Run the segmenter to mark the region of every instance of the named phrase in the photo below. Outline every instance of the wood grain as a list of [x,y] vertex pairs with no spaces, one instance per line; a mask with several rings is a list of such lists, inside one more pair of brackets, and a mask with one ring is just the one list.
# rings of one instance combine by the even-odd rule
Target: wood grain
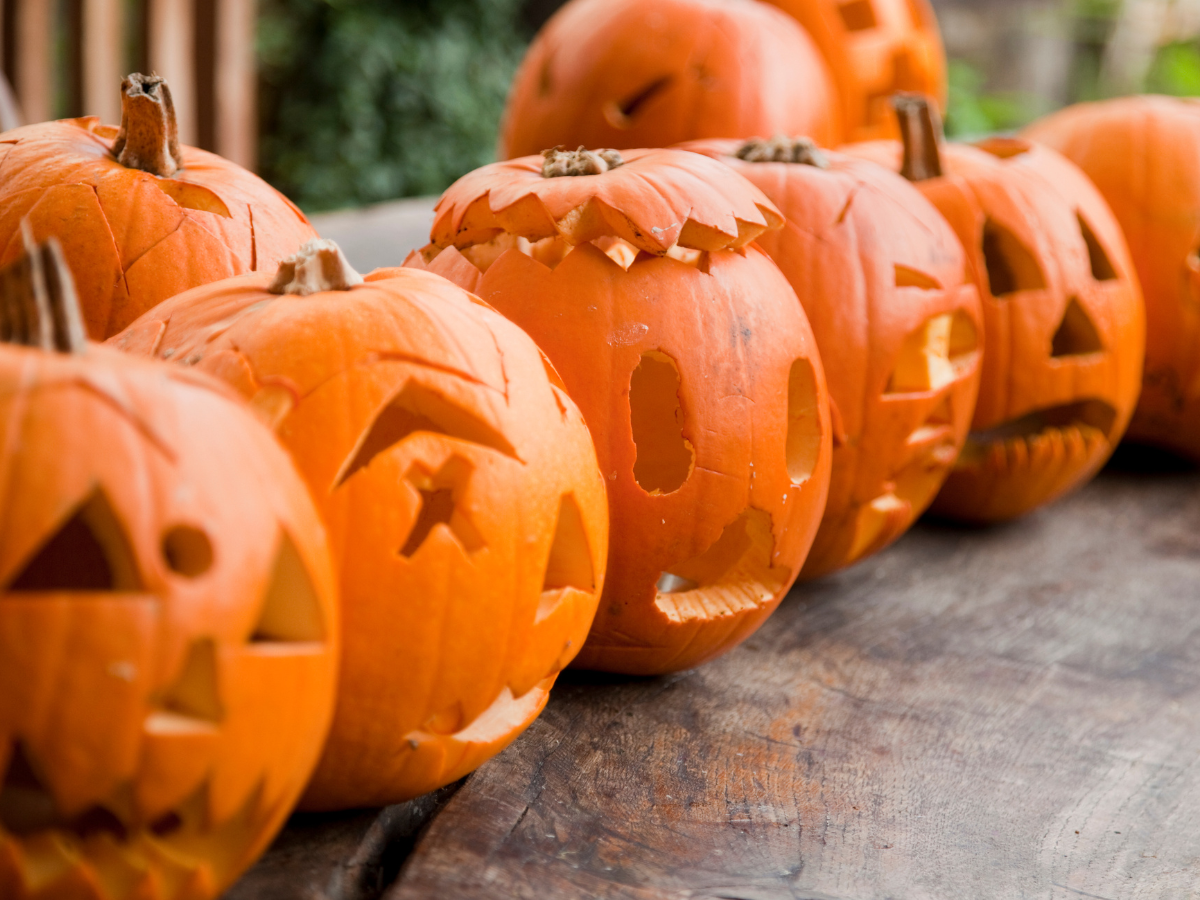
[[[431,821],[384,896],[389,900],[425,898],[722,898],[726,900],[791,900],[1173,898],[1200,897],[1200,475],[1148,454],[1123,453],[1123,462],[1075,497],[1009,526],[969,531],[925,522],[890,550],[847,572],[798,589],[750,642],[717,662],[667,679],[627,680],[569,672],[540,720],[506,752],[470,777]],[[230,895],[238,899],[336,896],[301,893],[298,871],[287,889]]]

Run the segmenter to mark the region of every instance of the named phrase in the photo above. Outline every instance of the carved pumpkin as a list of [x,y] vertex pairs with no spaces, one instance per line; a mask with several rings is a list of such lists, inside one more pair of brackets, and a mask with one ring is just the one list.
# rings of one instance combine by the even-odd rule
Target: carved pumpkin
[[619,148],[660,147],[686,140],[709,137],[743,137],[779,131],[808,134],[827,146],[843,139],[839,101],[825,63],[811,38],[789,17],[754,0],[571,0],[549,21],[531,45],[513,83],[501,132],[499,157],[527,156],[557,145]]
[[938,211],[902,178],[873,163],[836,153],[824,153],[803,139],[778,138],[770,141],[706,141],[682,146],[720,160],[759,187],[787,218],[786,228],[759,236],[758,243],[781,268],[800,298],[822,353],[834,414],[832,481],[822,524],[801,576],[815,577],[853,563],[898,538],[932,501],[962,448],[973,414],[980,373],[981,311],[976,288],[966,279],[964,255],[957,238]]
[[430,245],[407,261],[446,275],[479,295],[528,331],[552,360],[589,424],[607,483],[612,530],[609,576],[590,637],[576,665],[645,675],[683,669],[715,657],[752,633],[771,613],[795,579],[813,539],[826,498],[831,454],[827,389],[808,322],[781,272],[751,240],[782,221],[766,197],[728,168],[698,155],[672,150],[634,150],[622,158],[613,151],[558,153],[494,164],[466,175],[448,189],[438,205]]
[[[333,574],[324,532],[302,481],[277,443],[224,385],[200,375],[85,344],[66,269],[57,253],[42,251],[0,274],[0,340],[31,339],[48,349],[0,346],[0,776],[0,895],[6,900],[208,898],[218,895],[262,851],[291,810],[316,763],[333,710],[338,639]],[[47,287],[48,298],[21,313],[13,298],[35,285]],[[38,340],[43,321],[53,342]]]
[[944,106],[947,91],[945,54],[933,9],[927,0],[765,0],[793,16],[810,33],[826,59],[841,100],[847,141],[863,141],[897,136],[890,100],[896,92],[917,92],[935,97]]
[[945,216],[966,248],[969,267],[983,299],[985,344],[981,384],[971,434],[954,470],[932,507],[935,512],[965,520],[986,522],[1013,518],[1051,501],[1084,483],[1101,467],[1124,432],[1139,394],[1146,323],[1137,279],[1121,230],[1100,194],[1077,167],[1048,148],[1020,139],[994,138],[971,146],[950,144],[940,150],[935,111],[921,98],[905,97],[898,101],[905,146],[892,142],[852,145],[843,149],[903,170]]
[[303,802],[309,809],[380,805],[419,795],[461,777],[508,744],[541,711],[556,675],[583,646],[602,588],[608,544],[604,487],[584,420],[533,343],[510,322],[442,278],[406,269],[381,270],[362,281],[331,243],[316,241],[280,267],[279,277],[247,276],[192,290],[149,313],[113,342],[128,350],[168,357],[229,380],[270,422],[297,462],[328,524],[341,583],[345,643],[339,703],[326,752]]
[[115,333],[157,303],[194,286],[255,270],[274,271],[280,260],[316,234],[301,212],[260,178],[215,154],[178,144],[173,108],[167,84],[158,78],[132,75],[122,84],[123,118],[120,130],[91,117],[34,124],[0,135],[0,264],[11,262],[22,251],[18,224],[27,218],[37,239],[57,238],[75,275],[88,334],[99,341]]
[[1146,357],[1141,396],[1127,433],[1131,439],[1157,444],[1200,461],[1200,321],[1200,173],[1194,149],[1200,140],[1200,105],[1194,100],[1145,95],[1071,107],[1032,125],[1026,136],[1054,148],[1081,167],[1108,201],[1128,243],[1145,297],[1147,324]]

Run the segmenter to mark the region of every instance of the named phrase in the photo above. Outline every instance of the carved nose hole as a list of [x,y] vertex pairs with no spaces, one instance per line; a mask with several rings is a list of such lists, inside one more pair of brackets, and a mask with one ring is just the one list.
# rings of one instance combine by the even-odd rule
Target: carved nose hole
[[1092,275],[1094,279],[1098,281],[1113,280],[1117,278],[1117,274],[1109,256],[1105,250],[1091,227],[1081,214],[1077,214],[1078,223],[1087,247]]
[[433,476],[419,464],[413,465],[406,477],[419,494],[420,504],[415,519],[399,553],[408,559],[414,556],[426,542],[437,525],[445,526],[466,552],[471,553],[481,548],[486,543],[464,511],[458,508],[462,489],[470,477],[473,467],[468,461],[460,457],[453,457]]
[[788,422],[785,449],[787,468],[790,482],[798,486],[807,481],[814,471],[819,457],[821,441],[821,429],[815,372],[810,361],[803,358],[795,359],[789,372],[788,395]]
[[206,533],[199,529],[191,526],[181,525],[169,529],[164,536],[162,546],[162,554],[169,568],[174,572],[188,578],[195,578],[201,576],[211,568],[213,561],[213,550],[211,542]]
[[1012,232],[992,219],[988,219],[985,224],[982,239],[982,247],[990,292],[993,297],[1002,297],[1019,291],[1045,288],[1045,280],[1041,269],[1032,253]]
[[453,492],[449,489],[436,489],[432,490],[420,490],[421,506],[417,519],[412,528],[404,546],[400,552],[406,557],[411,557],[419,549],[435,526],[441,524],[449,526],[454,510]]
[[661,351],[649,351],[643,354],[631,377],[629,399],[632,434],[636,449],[634,471],[635,481],[649,494],[667,494],[678,490],[689,478],[694,462],[694,450],[683,435],[682,426],[684,416],[679,396],[681,378],[675,360]]
[[1068,356],[1089,354],[1103,350],[1103,344],[1093,321],[1076,298],[1072,297],[1068,304],[1062,320],[1052,339],[1052,356],[1057,358]]
[[906,338],[902,346],[885,392],[891,394],[926,392],[941,389],[957,379],[978,345],[977,331],[969,316],[960,311],[934,316]]
[[290,536],[283,531],[261,611],[251,635],[251,641],[255,643],[305,643],[325,640],[323,616],[319,596],[307,568]]
[[837,8],[845,27],[848,31],[860,31],[869,30],[877,27],[877,21],[871,0],[843,0]]
[[11,591],[47,592],[56,591],[137,591],[141,586],[132,548],[124,527],[102,490],[96,489],[66,520],[23,567],[9,585]]
[[605,108],[605,117],[613,127],[624,129],[632,128],[635,124],[633,120],[641,109],[654,97],[668,88],[673,80],[669,75],[652,81],[620,102],[612,102]]

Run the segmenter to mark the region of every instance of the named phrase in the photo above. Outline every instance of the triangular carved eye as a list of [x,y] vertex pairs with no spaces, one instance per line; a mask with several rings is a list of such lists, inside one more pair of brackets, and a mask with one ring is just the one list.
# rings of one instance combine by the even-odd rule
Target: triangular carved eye
[[1097,281],[1112,280],[1117,279],[1117,274],[1108,255],[1089,224],[1081,215],[1077,214],[1078,222],[1088,250],[1090,265],[1093,276]]
[[323,618],[318,594],[305,565],[293,541],[287,533],[283,532],[272,575],[260,615],[251,637],[252,642],[294,643],[323,641],[325,635]]
[[988,278],[990,294],[995,298],[1021,291],[1045,287],[1045,280],[1040,267],[1031,251],[1010,230],[989,218],[985,223],[982,240],[982,247]]
[[1103,350],[1103,344],[1094,323],[1077,299],[1073,297],[1068,304],[1062,320],[1052,340],[1052,357],[1060,357],[1088,354]]
[[339,487],[358,471],[368,465],[378,455],[417,432],[428,432],[480,445],[517,459],[516,450],[504,435],[474,412],[416,382],[409,381],[390,403],[381,410],[360,441],[334,482],[334,488]]
[[554,536],[547,565],[536,621],[540,622],[561,602],[565,589],[573,589],[589,593],[595,591],[595,570],[581,511],[573,495],[566,495],[561,499]]
[[35,592],[76,591],[80,592],[99,591],[129,592],[139,590],[141,585],[131,545],[124,528],[104,493],[98,487],[67,519],[23,567],[9,585],[9,590]]

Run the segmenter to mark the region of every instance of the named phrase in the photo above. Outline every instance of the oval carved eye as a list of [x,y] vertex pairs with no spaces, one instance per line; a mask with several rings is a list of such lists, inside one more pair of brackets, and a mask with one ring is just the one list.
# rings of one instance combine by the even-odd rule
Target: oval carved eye
[[173,572],[187,578],[196,578],[207,572],[212,566],[214,555],[211,541],[205,532],[193,526],[185,525],[177,525],[167,530],[163,537],[162,548],[162,555],[168,566]]

